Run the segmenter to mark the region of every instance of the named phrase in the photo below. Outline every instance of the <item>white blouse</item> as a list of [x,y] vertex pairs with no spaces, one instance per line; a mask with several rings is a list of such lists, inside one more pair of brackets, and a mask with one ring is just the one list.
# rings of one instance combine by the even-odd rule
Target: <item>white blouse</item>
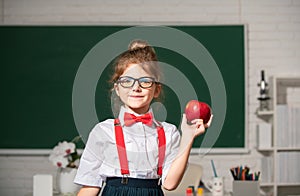
[[[103,182],[108,177],[122,177],[115,139],[114,124],[114,119],[108,119],[97,124],[91,131],[83,153],[81,158],[79,167],[74,182],[81,185],[101,187]],[[136,123],[128,127],[124,126],[124,114],[127,110],[123,107],[121,107],[119,119],[123,129],[125,143],[127,154],[130,175],[129,173],[128,177],[146,179],[151,179],[160,178],[157,174],[158,160],[158,145],[157,132],[155,124],[150,127],[139,122]],[[174,159],[178,152],[180,140],[180,134],[175,125],[169,124],[171,123],[162,122],[166,138],[166,147],[165,158],[163,168],[162,180],[163,182]],[[149,112],[152,112],[151,108]]]

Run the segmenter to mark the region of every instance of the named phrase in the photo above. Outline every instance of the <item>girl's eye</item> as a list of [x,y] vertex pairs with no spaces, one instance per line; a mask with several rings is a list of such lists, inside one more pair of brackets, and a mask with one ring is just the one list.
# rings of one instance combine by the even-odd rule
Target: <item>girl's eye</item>
[[129,79],[125,79],[120,82],[125,83],[131,83],[133,81]]
[[152,86],[154,82],[152,78],[141,78],[138,80],[141,87],[144,88],[148,88]]
[[128,78],[124,78],[126,77],[122,78],[117,82],[120,83],[123,87],[127,88],[132,86],[134,82],[134,79]]
[[146,83],[144,84],[151,83],[152,83],[152,80],[148,79],[140,79],[139,82],[142,83]]

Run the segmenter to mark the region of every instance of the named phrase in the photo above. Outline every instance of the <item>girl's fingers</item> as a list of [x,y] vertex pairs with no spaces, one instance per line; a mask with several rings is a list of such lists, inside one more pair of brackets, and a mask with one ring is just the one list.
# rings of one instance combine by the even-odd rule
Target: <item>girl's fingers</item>
[[187,122],[186,115],[187,114],[183,113],[182,118],[182,123],[186,123]]
[[195,119],[190,122],[193,124],[203,124],[203,119]]
[[211,114],[209,121],[205,124],[205,128],[208,128],[211,124],[213,118],[213,114]]

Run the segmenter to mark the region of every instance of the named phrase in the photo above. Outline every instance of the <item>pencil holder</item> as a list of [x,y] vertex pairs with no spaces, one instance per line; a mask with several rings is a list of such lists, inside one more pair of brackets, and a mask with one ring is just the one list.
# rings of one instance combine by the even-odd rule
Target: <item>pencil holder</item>
[[237,180],[233,181],[233,196],[259,196],[259,181],[240,181]]
[[224,189],[223,180],[224,182],[223,177],[213,177],[211,181],[208,181],[207,186],[207,187],[210,191],[212,194],[212,196],[223,196]]

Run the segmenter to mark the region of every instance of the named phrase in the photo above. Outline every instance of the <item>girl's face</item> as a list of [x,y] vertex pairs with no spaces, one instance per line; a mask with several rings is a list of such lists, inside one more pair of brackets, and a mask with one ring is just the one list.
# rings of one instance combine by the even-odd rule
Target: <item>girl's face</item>
[[[149,110],[150,104],[153,98],[155,98],[159,96],[161,88],[161,85],[154,83],[151,87],[147,88],[143,88],[140,86],[138,81],[135,81],[133,86],[128,88],[123,87],[120,83],[116,83],[115,85],[115,89],[116,93],[120,98],[123,103],[124,103],[125,107],[136,113],[140,114],[144,114],[145,113]],[[120,77],[128,76],[129,77],[136,79],[144,77],[152,77],[154,76],[150,74],[145,71],[140,64],[130,64],[124,71],[122,75]]]

